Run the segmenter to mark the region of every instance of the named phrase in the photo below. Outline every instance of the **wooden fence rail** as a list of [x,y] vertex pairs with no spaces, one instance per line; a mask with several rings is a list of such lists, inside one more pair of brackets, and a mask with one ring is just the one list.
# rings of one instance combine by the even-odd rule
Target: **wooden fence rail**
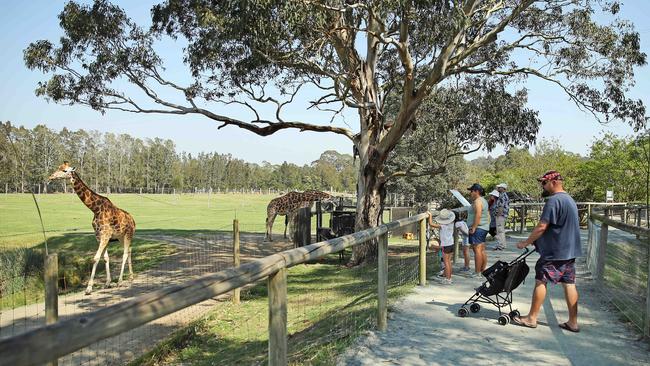
[[[345,236],[278,253],[235,267],[221,271],[178,285],[172,286],[150,293],[77,317],[44,326],[10,338],[0,340],[0,365],[40,365],[66,355],[98,341],[127,331],[192,305],[269,277],[269,291],[277,289],[274,294],[269,294],[270,310],[269,364],[280,365],[286,363],[286,273],[282,274],[285,268],[311,261],[362,243],[379,238],[379,266],[378,323],[380,329],[385,329],[386,319],[386,286],[381,285],[387,283],[387,261],[386,256],[387,234],[390,230],[425,220],[427,216],[423,213]],[[282,348],[282,337],[285,337],[284,355],[278,353],[277,349],[271,350],[271,345]],[[421,248],[427,244],[421,239],[419,244]],[[420,259],[420,266],[426,266],[426,262]],[[420,283],[424,283],[424,279],[420,278]],[[420,276],[425,272],[420,270]]]
[[[595,278],[599,286],[604,286],[604,281],[605,267],[607,259],[607,251],[609,228],[612,227],[635,235],[639,238],[646,241],[646,254],[648,259],[647,268],[648,274],[650,274],[650,229],[628,224],[620,221],[609,218],[607,216],[591,212],[590,219],[589,244],[588,253],[593,252],[592,244],[597,246],[597,252],[594,264],[588,261],[588,268],[592,270]],[[645,338],[650,338],[650,276],[647,276],[645,306],[643,310],[643,319],[642,330]],[[593,230],[595,222],[600,222],[600,230],[598,233],[598,239],[597,244],[595,239]]]

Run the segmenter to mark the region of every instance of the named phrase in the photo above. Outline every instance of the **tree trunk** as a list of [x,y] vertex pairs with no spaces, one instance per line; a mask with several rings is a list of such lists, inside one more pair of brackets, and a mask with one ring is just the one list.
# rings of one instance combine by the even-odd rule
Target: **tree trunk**
[[[385,184],[382,169],[388,153],[381,155],[373,146],[369,145],[362,139],[358,145],[359,157],[360,160],[357,185],[357,203],[356,212],[355,231],[359,231],[370,228],[376,227],[382,224],[383,201],[385,197]],[[377,256],[377,240],[372,240],[354,247],[353,252],[348,265],[354,266],[374,260]]]

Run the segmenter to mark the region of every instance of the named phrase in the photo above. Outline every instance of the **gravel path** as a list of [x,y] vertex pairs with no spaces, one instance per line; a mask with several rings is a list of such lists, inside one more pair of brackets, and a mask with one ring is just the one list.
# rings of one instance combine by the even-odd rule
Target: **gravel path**
[[[384,332],[370,331],[339,358],[338,365],[455,365],[470,364],[493,365],[515,364],[540,365],[650,365],[650,348],[628,324],[621,321],[622,316],[600,293],[586,271],[583,260],[579,260],[577,285],[580,294],[579,307],[580,334],[561,330],[557,325],[568,319],[562,286],[550,286],[536,330],[512,325],[502,326],[497,323],[498,312],[495,306],[484,304],[479,312],[464,318],[457,317],[458,308],[474,293],[474,288],[481,284],[482,280],[453,275],[453,285],[442,285],[430,279],[427,286],[421,287],[394,306],[394,312],[389,313],[388,331]],[[525,315],[528,311],[534,280],[534,269],[532,268],[526,282],[513,292],[513,309],[517,308]],[[497,259],[511,260],[521,253],[512,247],[522,237],[512,236],[509,240],[509,249],[501,252],[488,251],[488,261],[493,264]],[[528,264],[532,267],[539,256],[535,252],[529,257]]]

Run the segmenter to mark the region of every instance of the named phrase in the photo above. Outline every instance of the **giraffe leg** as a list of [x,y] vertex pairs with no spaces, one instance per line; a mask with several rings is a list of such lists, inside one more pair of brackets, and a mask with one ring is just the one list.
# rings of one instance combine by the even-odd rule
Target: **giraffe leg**
[[286,232],[287,234],[287,229],[289,221],[289,215],[286,215],[285,218],[284,235],[285,240],[287,237]]
[[272,238],[272,228],[276,215],[277,214],[272,214],[271,216],[267,218],[266,228],[267,236],[267,240],[269,241],[273,241]]
[[92,292],[94,278],[97,266],[100,259],[108,244],[108,238],[102,238],[99,242],[99,247],[93,259],[94,262],[89,281],[86,289],[85,294],[88,295]]
[[104,287],[107,288],[111,287],[111,277],[109,263],[109,261],[108,244],[105,249],[103,255],[105,263],[106,275],[107,277],[106,282]]
[[133,282],[132,281],[134,280],[134,276],[132,268],[132,260],[131,262],[132,254],[132,249],[130,244],[129,243],[128,254],[128,261],[129,277],[129,281]]
[[126,237],[120,239],[123,245],[123,255],[122,259],[121,268],[118,280],[118,288],[122,283],[123,275],[126,263],[129,262],[129,267],[130,275],[129,279],[132,280],[133,275],[132,272],[130,258],[130,251],[131,239]]

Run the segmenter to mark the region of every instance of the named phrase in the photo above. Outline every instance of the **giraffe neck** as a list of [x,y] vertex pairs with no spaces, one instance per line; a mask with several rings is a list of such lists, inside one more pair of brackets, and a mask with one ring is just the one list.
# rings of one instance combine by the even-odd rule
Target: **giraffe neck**
[[76,172],[72,172],[71,182],[72,182],[74,190],[81,200],[91,211],[96,212],[99,210],[99,205],[97,204],[102,196],[99,195],[92,190],[84,183]]

